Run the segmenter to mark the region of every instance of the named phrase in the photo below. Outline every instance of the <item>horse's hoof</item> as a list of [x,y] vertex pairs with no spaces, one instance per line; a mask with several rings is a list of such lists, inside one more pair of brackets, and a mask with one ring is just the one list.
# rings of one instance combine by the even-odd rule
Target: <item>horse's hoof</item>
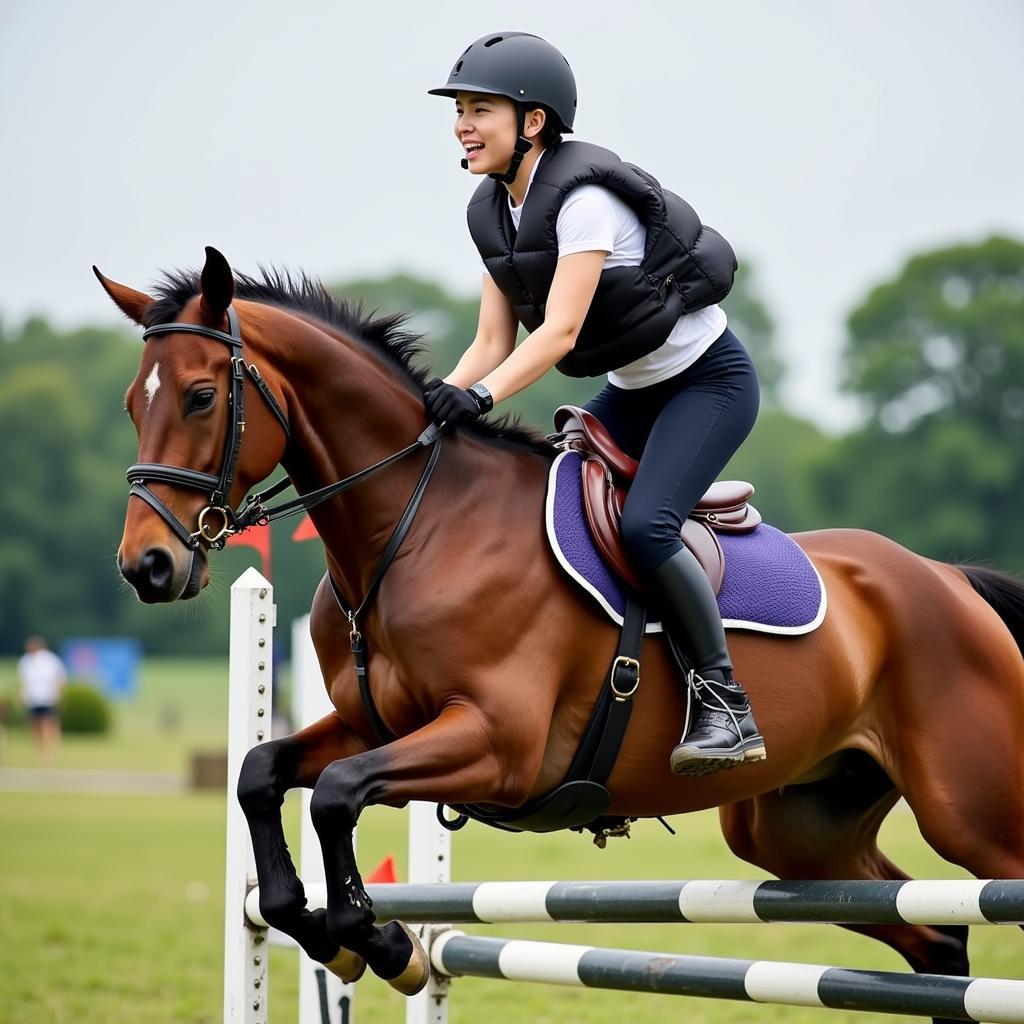
[[334,958],[329,962],[324,964],[325,968],[337,976],[346,984],[354,983],[362,976],[366,969],[366,961],[361,955],[342,947]]
[[409,939],[412,945],[412,949],[409,961],[404,970],[397,977],[387,980],[389,985],[402,994],[408,996],[414,995],[423,989],[430,977],[430,963],[429,958],[422,944],[416,934],[403,922],[396,922]]

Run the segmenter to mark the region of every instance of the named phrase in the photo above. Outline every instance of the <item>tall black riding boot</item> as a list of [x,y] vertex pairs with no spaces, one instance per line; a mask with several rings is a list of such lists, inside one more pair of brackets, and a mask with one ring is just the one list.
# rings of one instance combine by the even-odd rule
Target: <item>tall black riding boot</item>
[[732,667],[719,610],[710,582],[694,556],[688,549],[683,548],[657,567],[650,583],[660,603],[670,649],[687,678],[687,713],[683,736],[670,755],[671,770],[678,775],[703,775],[736,765],[746,760],[763,760],[766,755],[764,742],[754,721],[748,697],[740,683],[732,677]]

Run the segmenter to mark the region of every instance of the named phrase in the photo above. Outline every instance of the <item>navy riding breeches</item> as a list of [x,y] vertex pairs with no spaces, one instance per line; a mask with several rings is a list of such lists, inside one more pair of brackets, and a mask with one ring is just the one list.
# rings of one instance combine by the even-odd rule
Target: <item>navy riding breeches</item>
[[728,328],[689,368],[666,380],[639,389],[623,389],[608,383],[584,407],[600,420],[623,451],[640,462],[624,506],[622,532],[624,545],[637,572],[646,577],[683,546],[680,537],[682,523],[750,432],[757,416],[761,394],[756,370],[745,347]]

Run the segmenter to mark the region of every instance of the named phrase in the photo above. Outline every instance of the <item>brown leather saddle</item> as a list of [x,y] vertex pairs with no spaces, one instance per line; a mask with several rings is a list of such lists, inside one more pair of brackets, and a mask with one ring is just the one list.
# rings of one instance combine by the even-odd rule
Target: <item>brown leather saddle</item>
[[[582,479],[585,510],[597,547],[615,573],[635,591],[643,594],[646,589],[635,575],[621,542],[620,525],[626,494],[638,468],[638,462],[620,450],[603,424],[591,413],[581,408],[565,405],[558,408],[554,415],[555,434],[553,438],[559,447],[578,451],[583,455]],[[748,501],[755,491],[752,484],[742,481],[716,481],[700,500],[683,525],[680,538],[704,569],[717,596],[724,578],[725,560],[716,532],[748,532],[762,522],[761,515]]]

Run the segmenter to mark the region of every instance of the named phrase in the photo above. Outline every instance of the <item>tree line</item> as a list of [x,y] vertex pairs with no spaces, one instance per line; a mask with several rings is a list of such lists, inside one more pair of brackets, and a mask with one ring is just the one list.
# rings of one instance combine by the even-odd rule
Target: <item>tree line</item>
[[[950,246],[913,256],[892,279],[879,283],[849,312],[840,386],[861,404],[861,423],[840,437],[831,437],[784,407],[780,397],[785,373],[769,308],[745,267],[725,305],[733,329],[751,350],[761,375],[764,400],[754,431],[723,475],[750,479],[757,487],[756,503],[768,521],[789,532],[843,525],[880,531],[920,553],[940,560],[985,562],[1010,571],[1024,572],[1024,545],[1014,528],[1024,491],[1024,243],[998,235],[979,243]],[[14,328],[0,324],[0,651],[15,654],[28,633],[43,633],[53,642],[81,635],[137,635],[148,653],[222,653],[227,644],[227,594],[230,583],[256,556],[246,548],[230,548],[213,557],[213,583],[195,602],[167,607],[141,606],[117,573],[114,561],[128,496],[123,470],[136,459],[136,435],[123,410],[124,391],[138,368],[142,342],[136,329],[86,327],[62,332],[40,317]],[[454,297],[439,283],[399,273],[388,278],[346,281],[331,290],[384,311],[410,310],[412,329],[424,332],[430,369],[441,376],[450,371],[475,332],[478,300]],[[319,542],[291,543],[295,520],[274,525],[274,580],[282,623],[306,611],[325,566]],[[557,404],[585,402],[601,385],[599,380],[570,380],[553,372],[507,404],[546,433]]]

